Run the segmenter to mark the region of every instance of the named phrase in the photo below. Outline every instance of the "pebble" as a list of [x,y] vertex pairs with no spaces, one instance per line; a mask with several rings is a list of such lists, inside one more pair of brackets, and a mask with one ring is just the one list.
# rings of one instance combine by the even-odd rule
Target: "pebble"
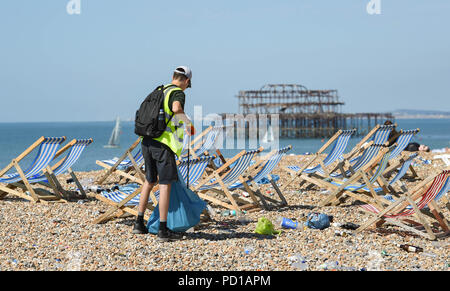
[[[368,218],[351,199],[342,206],[314,208],[325,196],[319,188],[301,188],[294,182],[287,187],[284,193],[289,205],[283,208],[245,213],[246,216],[220,215],[225,209],[212,205],[216,214],[214,222],[201,222],[184,240],[168,243],[159,243],[154,235],[133,235],[131,231],[134,221],[134,217],[118,218],[96,226],[91,221],[109,209],[108,205],[93,198],[93,193],[88,193],[88,198],[80,202],[58,203],[46,205],[29,203],[9,196],[0,201],[0,216],[2,220],[0,231],[0,270],[148,270],[171,270],[200,271],[207,270],[244,271],[299,270],[305,266],[288,259],[298,253],[305,262],[308,270],[330,270],[337,261],[338,270],[446,270],[450,268],[448,252],[450,241],[448,237],[434,242],[399,232],[397,227],[383,227],[384,232],[366,231],[356,235],[353,230],[344,230],[338,225],[350,222],[361,225]],[[312,211],[333,215],[336,224],[324,230],[305,229],[301,232],[285,229],[275,237],[267,237],[254,233],[258,218],[264,216],[273,222],[278,215],[299,220]],[[297,156],[288,156],[283,159],[274,174],[279,175],[281,185],[291,179],[284,167],[297,163]],[[424,247],[424,254],[400,252],[392,241]],[[80,179],[96,179],[103,171],[77,173]],[[428,164],[418,169],[419,175],[426,176],[436,170]],[[450,213],[441,200],[438,204],[448,220]],[[349,236],[335,236],[335,231],[345,231]],[[111,186],[120,181],[118,177],[111,177]],[[264,185],[263,192],[272,191],[271,185]],[[420,181],[406,182],[409,188]],[[61,180],[64,187],[68,187],[63,176]],[[442,165],[439,159],[432,163]],[[429,161],[430,156],[423,156]]]

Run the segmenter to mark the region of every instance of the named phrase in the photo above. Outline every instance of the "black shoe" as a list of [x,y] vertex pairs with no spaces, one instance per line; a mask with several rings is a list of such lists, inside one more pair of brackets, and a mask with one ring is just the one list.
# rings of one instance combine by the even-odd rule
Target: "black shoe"
[[136,221],[134,225],[132,233],[135,234],[147,234],[148,232],[148,230],[143,221]]
[[184,237],[183,233],[178,232],[174,232],[169,229],[168,229],[164,231],[163,230],[159,230],[157,235],[159,241],[163,241],[163,242],[176,240],[180,240]]

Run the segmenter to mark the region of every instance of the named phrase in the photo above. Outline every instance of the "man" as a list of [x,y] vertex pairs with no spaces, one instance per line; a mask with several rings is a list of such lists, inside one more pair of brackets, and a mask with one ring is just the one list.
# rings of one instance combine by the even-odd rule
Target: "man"
[[[143,219],[144,213],[147,206],[149,195],[156,183],[159,176],[159,187],[160,193],[159,200],[160,222],[159,230],[157,235],[159,240],[166,241],[183,238],[181,234],[173,232],[167,228],[167,218],[171,186],[171,183],[178,180],[177,168],[175,160],[175,155],[180,156],[182,150],[183,140],[183,130],[178,127],[184,123],[186,127],[186,133],[191,136],[195,134],[195,129],[188,117],[184,114],[185,96],[184,91],[191,86],[192,72],[187,66],[180,66],[175,69],[171,84],[164,85],[164,110],[166,118],[166,122],[169,121],[165,132],[159,138],[144,138],[142,142],[142,152],[145,160],[146,180],[142,189],[138,211],[138,216],[133,229],[133,233],[138,234],[144,234],[148,232]],[[172,119],[169,118],[173,115]]]

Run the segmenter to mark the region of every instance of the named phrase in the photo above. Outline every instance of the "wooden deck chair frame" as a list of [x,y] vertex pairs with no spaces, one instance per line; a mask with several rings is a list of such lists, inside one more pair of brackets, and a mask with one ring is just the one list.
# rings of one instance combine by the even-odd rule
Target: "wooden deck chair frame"
[[[107,179],[111,174],[116,173],[132,181],[140,184],[144,184],[145,180],[145,176],[142,170],[141,171],[142,165],[137,164],[131,152],[141,143],[141,138],[139,137],[125,152],[116,162],[113,166],[108,165],[101,161],[96,161],[96,164],[106,169],[107,169],[106,173],[97,180],[97,184],[101,185],[104,184]],[[126,159],[127,157],[132,163],[132,168],[136,173],[136,175],[131,175],[129,172],[130,169],[125,170],[119,170],[118,168],[121,162]]]
[[[278,186],[273,180],[272,178],[268,177],[271,185],[277,194],[280,199],[280,201],[275,200],[263,194],[261,190],[261,186],[256,185],[256,183],[253,183],[253,186],[247,183],[248,187],[259,197],[261,202],[264,209],[268,210],[272,208],[267,202],[268,201],[276,205],[283,206],[287,206],[288,202],[282,193],[282,191]],[[257,157],[255,164],[251,165],[246,173],[242,177],[247,181],[253,181],[254,178],[259,172],[265,164],[268,161],[275,155],[276,155],[279,150],[273,150],[263,157]],[[289,145],[287,151],[293,148]]]
[[[324,200],[319,203],[319,208],[330,204],[335,206],[339,204],[345,196],[348,196],[369,203],[380,205],[380,201],[385,200],[379,196],[375,190],[376,186],[369,181],[371,180],[368,176],[368,170],[373,167],[374,162],[375,163],[381,166],[378,158],[385,156],[389,152],[389,148],[386,147],[381,149],[376,158],[372,160],[373,162],[368,163],[360,169],[346,181],[340,181],[343,183],[339,186],[335,185],[326,181],[321,181],[322,186],[332,191]],[[362,179],[369,190],[369,192],[358,190],[357,192],[346,190],[345,188],[350,185],[356,183]],[[381,172],[375,182],[385,191],[389,191],[389,183],[381,176],[385,169],[379,169]],[[368,195],[361,195],[363,194],[370,194]]]
[[[49,183],[41,182],[38,183],[53,189],[55,193],[59,192],[60,196],[67,200],[71,197],[66,190],[62,186],[54,172],[64,162],[64,158],[63,158],[51,167],[47,166],[46,170],[50,179],[47,179]],[[70,166],[67,171],[71,177],[81,193],[81,198],[85,198],[86,194],[78,178]],[[74,146],[78,141],[77,139],[73,139],[59,150],[55,155],[54,160],[55,160],[65,152]],[[88,139],[92,144],[93,138]]]
[[344,131],[343,130],[339,130],[314,154],[313,158],[303,165],[303,166],[298,172],[292,171],[288,169],[288,170],[293,176],[293,177],[282,189],[282,191],[284,191],[288,185],[289,185],[302,176],[303,172],[314,163],[318,162],[321,166],[328,178],[330,173],[327,169],[327,167],[323,164],[323,160],[319,161],[317,161],[322,153],[328,148],[342,135]]
[[[249,193],[251,202],[240,197],[233,197],[227,185],[225,185],[222,179],[224,177],[232,170],[228,167],[247,153],[246,149],[242,151],[227,161],[219,168],[215,170],[209,175],[197,184],[194,189],[202,199],[207,200],[213,203],[231,210],[235,210],[238,212],[242,212],[243,210],[251,212],[261,209],[261,205],[257,198],[258,194],[254,192],[246,182],[242,175],[237,178],[243,184],[245,191]],[[220,189],[215,188],[211,188],[207,190],[198,190],[204,185],[213,179],[217,179],[216,180],[220,186]],[[226,202],[206,194],[208,191],[212,191],[221,195],[229,201]],[[259,153],[264,149],[261,147],[255,151],[257,155]]]
[[[382,226],[386,222],[400,227],[406,230],[434,241],[438,236],[446,236],[450,234],[449,224],[439,207],[434,199],[428,204],[431,212],[429,213],[423,209],[425,208],[419,209],[416,203],[416,200],[421,199],[430,189],[436,177],[443,172],[434,175],[430,176],[410,191],[403,185],[404,196],[393,203],[386,203],[387,205],[381,208],[379,212],[375,214],[372,212],[362,208],[365,212],[370,214],[373,218],[370,218],[356,230],[356,233],[360,233],[374,224],[377,228]],[[413,207],[414,213],[408,216],[392,218],[384,217],[390,213],[396,214],[405,209],[408,206]],[[437,221],[444,232],[436,235],[433,231],[427,219],[430,218]],[[425,233],[417,229],[417,226],[421,226],[425,229]],[[403,221],[416,226],[416,227],[407,226]],[[443,171],[447,171],[446,180],[449,176],[449,168]],[[412,215],[417,221],[411,220]]]
[[[5,168],[0,171],[0,177],[6,173],[14,167],[20,176],[22,180],[18,182],[9,184],[4,186],[0,183],[0,200],[8,194],[14,195],[26,200],[36,203],[41,203],[46,204],[49,202],[61,202],[62,197],[59,191],[58,186],[52,183],[53,179],[50,174],[52,172],[47,164],[47,170],[43,170],[43,172],[51,184],[51,187],[54,191],[53,195],[41,189],[34,189],[31,184],[26,177],[24,172],[19,164],[19,162],[27,156],[44,142],[46,138],[43,136],[38,139],[23,152],[9,163]],[[20,188],[30,193],[30,195],[25,194],[14,189],[16,188]],[[62,143],[66,138],[64,135],[62,138]]]
[[[389,164],[385,172],[385,176],[389,176],[394,171],[398,168],[406,161],[407,157],[405,157],[409,154],[402,152],[398,155],[399,157],[400,158],[396,161],[389,161]],[[415,131],[414,135],[419,133],[420,131],[419,127],[418,129],[407,131],[401,130],[394,136],[389,140],[389,143],[393,140],[397,139],[399,137],[403,134],[408,132]],[[409,168],[414,178],[419,178],[419,176],[411,164]]]

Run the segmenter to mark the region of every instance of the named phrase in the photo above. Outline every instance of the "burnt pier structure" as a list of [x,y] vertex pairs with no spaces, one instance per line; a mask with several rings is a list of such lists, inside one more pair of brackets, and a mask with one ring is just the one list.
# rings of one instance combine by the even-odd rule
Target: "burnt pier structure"
[[345,103],[340,100],[337,90],[309,90],[304,85],[290,84],[271,84],[263,86],[260,90],[240,91],[237,97],[239,100],[239,113],[245,116],[250,114],[255,115],[257,120],[259,115],[279,114],[279,129],[280,137],[305,138],[315,138],[330,137],[340,129],[357,129],[357,135],[364,135],[374,126],[379,123],[383,123],[387,119],[394,121],[394,116],[390,113],[343,113],[342,108]]

